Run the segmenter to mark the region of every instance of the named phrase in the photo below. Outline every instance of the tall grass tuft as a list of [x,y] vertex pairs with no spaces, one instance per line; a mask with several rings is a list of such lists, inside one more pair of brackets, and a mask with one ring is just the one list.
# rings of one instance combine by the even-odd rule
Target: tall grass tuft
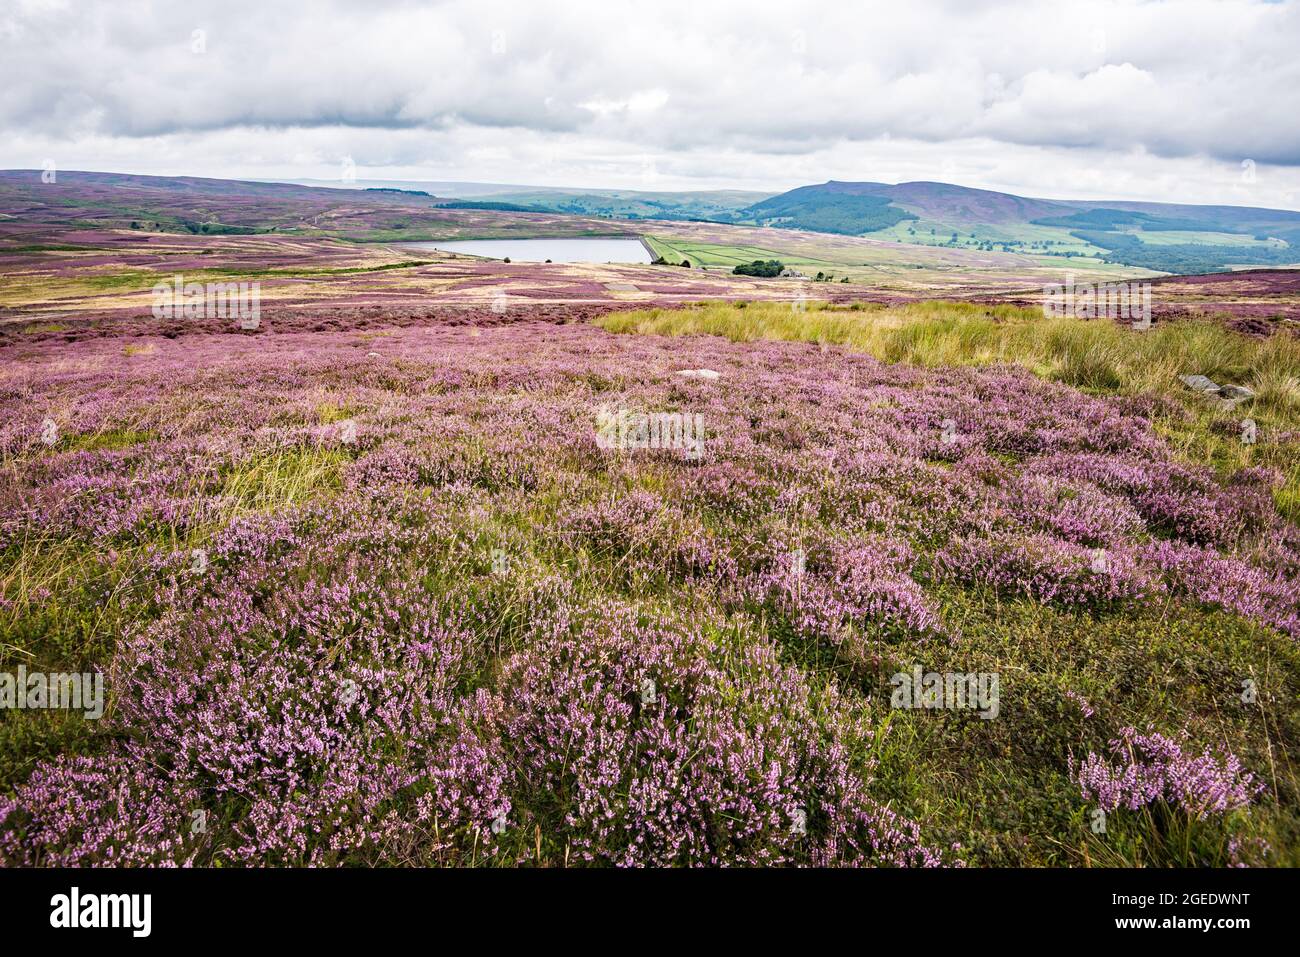
[[1180,374],[1200,373],[1216,380],[1248,385],[1259,394],[1259,402],[1291,412],[1300,410],[1300,342],[1288,334],[1262,340],[1246,337],[1209,320],[1161,323],[1144,332],[1107,321],[1044,317],[1038,309],[941,301],[928,301],[894,306],[856,304],[851,307],[812,302],[800,310],[785,302],[712,303],[684,310],[654,309],[609,314],[595,321],[610,332],[667,335],[718,335],[737,341],[776,340],[803,341],[845,346],[887,361],[931,367],[1009,363],[1024,366],[1039,375],[1083,389],[1131,394],[1181,392]]

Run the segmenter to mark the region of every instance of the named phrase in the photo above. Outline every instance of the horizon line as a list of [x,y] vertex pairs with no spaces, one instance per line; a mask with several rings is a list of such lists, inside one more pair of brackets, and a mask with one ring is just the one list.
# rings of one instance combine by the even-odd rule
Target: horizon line
[[[982,186],[973,186],[942,180],[906,180],[895,183],[873,180],[847,180],[829,179],[816,183],[806,183],[776,191],[735,187],[722,187],[691,189],[649,189],[602,186],[548,186],[525,183],[506,183],[469,179],[436,179],[424,180],[358,176],[354,181],[306,176],[295,177],[260,177],[248,178],[180,173],[141,173],[118,170],[65,169],[57,172],[68,174],[82,173],[164,179],[192,179],[270,185],[301,186],[305,188],[366,189],[349,183],[379,182],[419,184],[430,183],[503,187],[559,192],[588,191],[652,194],[661,193],[676,194],[734,192],[777,196],[797,189],[835,184],[858,185],[863,184],[895,187],[911,185],[930,185],[947,186],[1035,201],[1067,204],[1078,203],[1141,203],[1166,206],[1192,206],[1265,210],[1300,213],[1300,208],[1281,206],[1256,206],[1217,202],[1198,202],[1113,198],[1099,199],[1070,199],[1014,193]],[[42,174],[42,169],[31,167],[0,168],[0,174],[25,173]],[[338,186],[312,186],[303,184],[303,179],[315,183],[338,183]]]

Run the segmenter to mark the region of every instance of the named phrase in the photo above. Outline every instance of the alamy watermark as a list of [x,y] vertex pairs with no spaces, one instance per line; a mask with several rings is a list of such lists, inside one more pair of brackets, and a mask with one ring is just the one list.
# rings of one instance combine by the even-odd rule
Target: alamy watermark
[[1135,329],[1145,330],[1151,327],[1151,282],[1133,282],[1097,284],[1074,283],[1074,274],[1067,272],[1065,284],[1050,284],[1044,287],[1043,311],[1046,318],[1110,319],[1131,321]]
[[703,417],[700,413],[660,412],[654,413],[638,413],[622,409],[613,412],[602,410],[597,413],[595,431],[598,448],[610,450],[665,449],[684,451],[684,457],[690,460],[697,460],[703,456],[705,436]]
[[237,319],[243,329],[256,329],[260,324],[260,282],[185,282],[183,275],[175,275],[170,282],[162,281],[153,287],[153,317],[160,319]]
[[900,672],[893,675],[890,682],[893,687],[891,708],[921,709],[976,710],[982,719],[989,720],[999,716],[999,673],[982,673],[924,672],[920,665],[915,665],[911,672]]
[[132,937],[141,938],[148,937],[151,932],[151,895],[138,893],[120,894],[81,892],[78,886],[73,886],[68,894],[56,894],[50,898],[51,913],[49,920],[51,928],[119,928],[132,930]]
[[83,673],[48,673],[37,671],[28,672],[26,665],[18,665],[17,674],[0,673],[0,709],[60,709],[81,710],[85,718],[93,720],[101,717],[104,711],[103,672]]

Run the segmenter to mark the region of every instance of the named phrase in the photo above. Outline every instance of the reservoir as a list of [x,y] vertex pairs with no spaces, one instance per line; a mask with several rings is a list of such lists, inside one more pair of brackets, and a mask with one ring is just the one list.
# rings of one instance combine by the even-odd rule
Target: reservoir
[[544,262],[548,259],[556,263],[651,263],[651,256],[639,239],[613,238],[576,238],[554,239],[509,239],[465,240],[438,242],[404,243],[407,248],[428,249],[501,259],[508,258],[515,262]]

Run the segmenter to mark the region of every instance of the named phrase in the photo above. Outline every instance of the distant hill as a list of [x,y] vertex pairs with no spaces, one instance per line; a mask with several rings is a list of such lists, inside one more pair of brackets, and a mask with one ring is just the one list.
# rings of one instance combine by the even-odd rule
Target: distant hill
[[[742,211],[738,215],[759,225],[778,226],[825,232],[855,235],[886,228],[902,221],[920,217],[891,203],[888,197],[862,188],[879,184],[844,184],[828,183],[823,186],[802,187],[755,204]],[[856,189],[838,188],[843,186],[860,187]]]
[[417,241],[466,237],[497,238],[537,236],[627,235],[626,224],[537,211],[503,212],[486,201],[478,203],[440,198],[422,190],[391,185],[342,189],[279,183],[61,170],[51,182],[44,182],[41,170],[0,170],[0,253],[17,249],[76,244],[79,230],[135,230],[145,233],[182,233],[212,235],[290,234],[378,242]]
[[[1025,223],[1039,217],[1072,212],[1065,204],[936,182],[912,182],[894,185],[881,183],[829,181],[823,184],[801,187],[757,203],[740,213],[743,218],[752,219],[764,225],[780,225],[783,219],[793,228],[818,229],[817,222],[834,218],[837,228],[826,231],[860,234],[889,226],[906,219],[934,221],[950,224],[996,224]],[[837,217],[829,213],[836,209],[843,214]]]
[[681,191],[523,189],[491,195],[491,200],[541,208],[576,215],[624,219],[695,220],[730,222],[737,212],[769,197],[769,193],[737,190]]
[[462,198],[481,197],[527,189],[526,186],[506,184],[455,181],[387,180],[358,178],[353,180],[309,178],[287,179],[276,179],[256,178],[250,182],[283,183],[319,188],[338,189],[362,189],[395,188],[405,190],[417,190],[448,198]]
[[1294,265],[1300,261],[1300,212],[1259,208],[1118,201],[1075,201],[1032,198],[938,182],[883,183],[830,181],[823,184],[800,187],[754,204],[727,217],[729,222],[854,235],[871,235],[902,242],[1063,257],[1081,256],[1171,273],[1197,273],[1235,267]]
[[933,219],[942,218],[947,221],[1000,224],[1024,222],[1053,214],[1063,205],[1055,201],[1021,197],[1016,195],[937,182],[910,182],[886,187],[884,193],[893,202],[926,218]]
[[299,179],[286,182],[322,188],[371,190],[378,188],[426,191],[449,200],[501,203],[499,207],[458,207],[515,211],[555,211],[572,215],[624,219],[709,220],[729,221],[735,212],[774,195],[768,192],[741,190],[696,190],[674,191],[595,189],[572,187],[545,187],[491,183],[444,181],[414,181],[358,179],[354,181]]
[[[120,189],[161,193],[183,193],[196,196],[262,196],[279,199],[292,198],[339,200],[338,192],[324,188],[291,183],[221,179],[190,176],[167,176],[91,171],[57,170],[55,184],[73,185],[86,192]],[[0,181],[15,183],[39,183],[42,170],[0,170]],[[370,198],[399,195],[399,190],[367,190]]]

